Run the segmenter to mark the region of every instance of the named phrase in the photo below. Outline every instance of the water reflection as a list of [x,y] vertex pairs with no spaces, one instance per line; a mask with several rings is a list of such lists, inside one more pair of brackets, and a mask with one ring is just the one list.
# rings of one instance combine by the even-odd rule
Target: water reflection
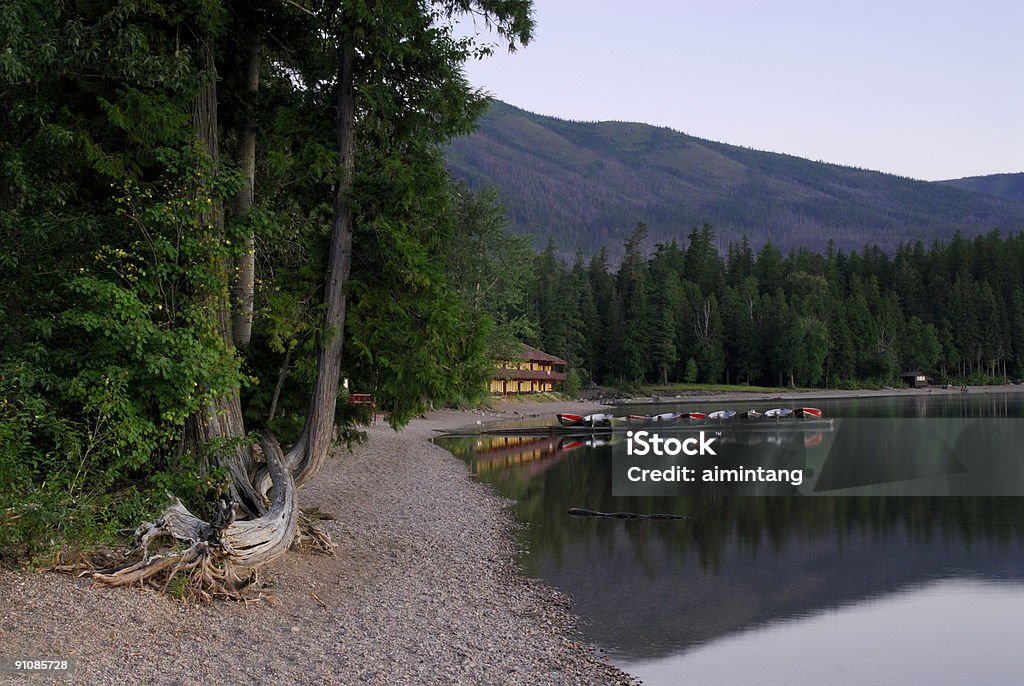
[[1018,638],[1024,630],[1024,586],[1009,586],[971,580],[950,580],[906,589],[890,596],[738,633],[722,640],[667,659],[623,662],[622,666],[647,684],[753,684],[789,686],[795,683],[861,686],[868,684],[998,684],[1018,682],[1021,663]]
[[[600,435],[489,441],[477,437],[445,440],[442,444],[469,460],[479,477],[516,502],[517,517],[530,524],[523,533],[525,570],[572,594],[587,639],[612,651],[613,659],[651,683],[1004,683],[1017,681],[1017,671],[1007,667],[1020,651],[1007,648],[1007,637],[1019,636],[1024,607],[1024,497],[738,497],[711,495],[663,498],[612,496],[611,451]],[[908,398],[830,402],[832,416],[1022,417],[1021,398],[941,396],[925,408]],[[568,517],[568,508],[691,515],[690,521],[624,521]],[[932,669],[926,663],[942,664],[952,654],[963,669]],[[760,671],[744,671],[744,665],[759,665]],[[1019,476],[1020,464],[1006,466]]]

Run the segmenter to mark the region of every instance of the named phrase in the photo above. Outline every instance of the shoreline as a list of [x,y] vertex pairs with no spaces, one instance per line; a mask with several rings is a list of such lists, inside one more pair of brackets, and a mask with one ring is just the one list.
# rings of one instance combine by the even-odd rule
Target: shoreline
[[[85,580],[52,573],[0,570],[0,640],[6,656],[75,659],[74,681],[95,684],[244,682],[407,684],[411,683],[634,684],[634,680],[580,641],[569,597],[521,573],[517,565],[516,523],[507,501],[473,478],[467,465],[428,439],[482,419],[512,418],[525,412],[572,411],[599,407],[592,403],[523,403],[488,411],[432,411],[397,433],[380,422],[367,430],[367,442],[331,460],[300,493],[302,506],[318,507],[336,518],[324,523],[338,547],[334,557],[293,551],[261,570],[257,591],[262,602],[195,604],[182,602],[150,590],[105,588]],[[0,683],[21,683],[15,674],[0,674]]]
[[875,397],[923,396],[936,395],[978,395],[1012,393],[1024,393],[1024,384],[1000,384],[998,385],[968,386],[966,392],[957,387],[931,386],[923,388],[900,387],[896,388],[846,390],[834,389],[782,390],[772,392],[750,391],[691,391],[675,395],[636,396],[618,401],[612,404],[639,404],[700,402],[761,401],[779,400],[790,401],[797,401],[801,399],[833,399]]
[[[75,681],[96,684],[250,682],[407,684],[411,683],[634,684],[634,680],[580,641],[568,596],[522,574],[517,565],[516,523],[508,501],[472,477],[468,466],[429,439],[480,422],[525,418],[559,412],[589,413],[609,407],[595,402],[526,400],[494,400],[487,410],[434,410],[397,433],[381,422],[367,430],[368,442],[329,460],[320,474],[300,492],[302,506],[318,507],[336,518],[324,523],[338,547],[334,557],[293,551],[263,570],[256,590],[262,602],[187,604],[149,590],[101,588],[90,581],[52,573],[0,570],[0,639],[6,656],[76,659]],[[960,391],[934,388],[772,393],[728,392],[658,398],[656,402],[726,402],[949,394]],[[1024,386],[971,387],[971,393],[1024,392]],[[0,683],[20,683],[13,674],[0,674]]]

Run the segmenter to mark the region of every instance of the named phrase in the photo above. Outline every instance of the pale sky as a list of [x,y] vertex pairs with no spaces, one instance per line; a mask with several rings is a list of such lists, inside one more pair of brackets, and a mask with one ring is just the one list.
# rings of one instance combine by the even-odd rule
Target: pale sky
[[470,83],[507,102],[533,112],[570,119],[639,121],[668,127],[706,139],[929,180],[1024,171],[1024,2],[1013,0],[969,2],[965,0],[872,0],[841,3],[824,0],[631,0],[534,0],[536,31],[532,43],[509,56],[502,46],[493,57],[467,65]]

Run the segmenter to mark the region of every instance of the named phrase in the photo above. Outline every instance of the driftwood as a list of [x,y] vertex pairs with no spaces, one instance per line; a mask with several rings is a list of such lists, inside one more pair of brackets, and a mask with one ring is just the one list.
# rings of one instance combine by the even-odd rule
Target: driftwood
[[[256,569],[279,556],[290,546],[295,536],[299,518],[294,480],[283,464],[283,456],[276,442],[269,437],[260,441],[273,487],[273,498],[266,512],[255,519],[235,520],[237,504],[221,499],[219,513],[209,523],[196,517],[177,498],[158,520],[141,525],[136,531],[136,545],[130,556],[135,562],[92,574],[94,579],[107,585],[120,586],[143,583],[166,589],[175,577],[182,577],[191,591],[205,599],[216,597],[240,599],[242,590],[256,579]],[[188,546],[184,549],[174,549],[151,553],[150,546],[164,536]]]
[[687,515],[663,514],[651,514],[624,512],[603,512],[581,508],[571,508],[567,511],[570,516],[581,517],[615,518],[618,519],[645,519],[668,520],[688,520],[692,518]]

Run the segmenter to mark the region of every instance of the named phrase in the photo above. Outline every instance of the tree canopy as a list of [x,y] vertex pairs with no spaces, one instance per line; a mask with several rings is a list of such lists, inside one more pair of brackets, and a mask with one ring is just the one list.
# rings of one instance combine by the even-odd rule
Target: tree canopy
[[[355,409],[337,399],[342,379],[355,391],[375,393],[398,427],[432,401],[446,401],[482,384],[493,319],[445,269],[452,239],[474,200],[449,182],[440,146],[471,129],[487,100],[461,73],[464,62],[492,53],[497,44],[455,32],[458,17],[472,12],[511,49],[529,40],[532,28],[529,0],[353,1],[329,2],[180,0],[166,4],[117,0],[11,0],[0,17],[0,207],[0,313],[6,335],[0,342],[0,511],[19,527],[4,527],[4,555],[30,553],[44,531],[102,535],[164,507],[169,488],[201,516],[193,521],[167,510],[160,521],[165,533],[227,531],[297,505],[280,495],[316,474],[337,425],[350,426]],[[287,514],[274,552],[287,547],[297,525]],[[500,219],[484,197],[481,236]]]
[[690,230],[686,240],[648,246],[645,227],[639,224],[623,246],[624,257],[617,270],[611,269],[603,247],[584,265],[580,257],[573,266],[558,261],[553,243],[538,255],[530,309],[535,332],[531,342],[571,362],[592,382],[628,387],[646,383],[694,382],[817,387],[849,387],[894,384],[900,371],[920,371],[936,380],[984,382],[1023,378],[1024,318],[1021,276],[1024,272],[1024,237],[993,232],[969,241],[957,234],[948,242],[903,244],[892,256],[873,246],[847,253],[831,248],[821,253],[798,249],[785,256],[769,242],[755,255],[746,239],[729,245],[724,257],[714,248],[714,229],[708,225]]

